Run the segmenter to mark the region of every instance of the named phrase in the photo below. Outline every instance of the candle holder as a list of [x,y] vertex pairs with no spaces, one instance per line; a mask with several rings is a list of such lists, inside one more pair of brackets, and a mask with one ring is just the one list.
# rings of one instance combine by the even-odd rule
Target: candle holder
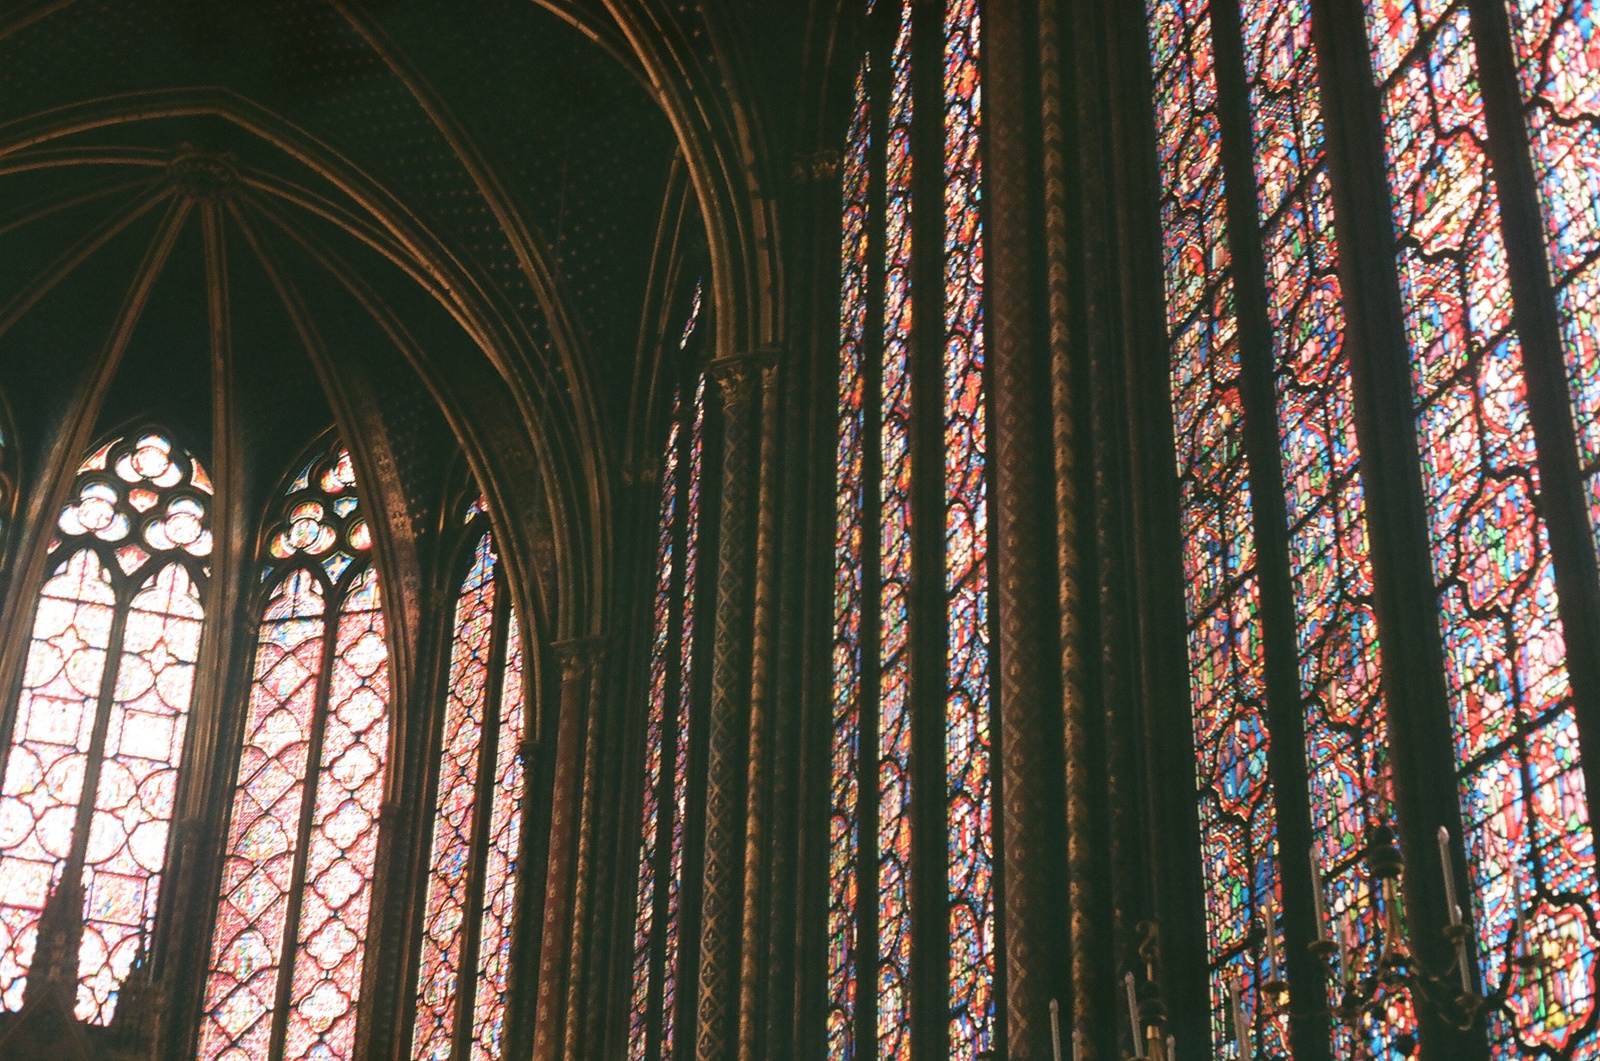
[[[1330,920],[1323,904],[1321,874],[1312,848],[1312,871],[1319,936],[1308,947],[1334,986],[1327,1005],[1310,1010],[1308,1015],[1330,1018],[1346,1026],[1361,1056],[1376,1061],[1378,1055],[1371,1043],[1370,1029],[1390,1021],[1389,1004],[1398,993],[1409,997],[1413,1008],[1425,1007],[1440,1020],[1464,1032],[1472,1028],[1487,1009],[1502,1007],[1523,977],[1542,975],[1545,960],[1535,947],[1525,945],[1527,917],[1520,890],[1513,875],[1515,926],[1507,941],[1506,966],[1515,971],[1502,989],[1485,994],[1474,983],[1467,949],[1473,933],[1457,904],[1447,831],[1439,829],[1441,864],[1445,878],[1450,921],[1440,932],[1453,957],[1445,969],[1430,968],[1415,952],[1400,914],[1400,895],[1405,863],[1393,830],[1382,823],[1369,830],[1365,858],[1370,887],[1360,900],[1376,904],[1375,917],[1379,945],[1376,960],[1366,961],[1354,933],[1360,910],[1345,910],[1337,926],[1338,940],[1329,935]],[[1265,957],[1275,976],[1261,984],[1258,1001],[1267,1014],[1287,1014],[1288,994],[1275,961],[1262,951],[1262,943],[1271,939],[1271,907],[1268,903],[1267,922],[1251,932],[1250,946]],[[1403,1056],[1415,1056],[1417,1042],[1408,1031],[1395,1036],[1389,1045]]]
[[1136,953],[1144,971],[1143,983],[1138,982],[1134,971],[1125,972],[1124,985],[1128,1016],[1134,1051],[1122,1053],[1122,1061],[1174,1061],[1174,1039],[1167,1029],[1169,1013],[1161,994],[1158,979],[1160,963],[1159,929],[1154,921],[1140,921],[1135,928],[1141,939]]

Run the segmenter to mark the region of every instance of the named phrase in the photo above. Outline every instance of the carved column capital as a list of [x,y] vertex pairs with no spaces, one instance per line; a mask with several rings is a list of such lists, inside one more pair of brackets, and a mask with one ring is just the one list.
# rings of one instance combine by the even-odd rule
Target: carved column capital
[[564,639],[551,642],[550,647],[555,652],[563,683],[575,681],[599,665],[604,653],[604,638],[595,636]]
[[777,358],[775,349],[768,348],[758,352],[716,359],[708,364],[706,374],[717,387],[725,412],[729,415],[752,406],[759,396],[759,387],[764,370],[776,364]]

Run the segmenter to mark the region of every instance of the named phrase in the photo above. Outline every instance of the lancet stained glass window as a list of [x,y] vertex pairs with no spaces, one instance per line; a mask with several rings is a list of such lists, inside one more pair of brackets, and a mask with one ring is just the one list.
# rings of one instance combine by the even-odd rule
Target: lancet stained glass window
[[[1282,564],[1293,599],[1316,861],[1322,868],[1330,931],[1353,941],[1352,959],[1369,966],[1376,955],[1377,914],[1357,860],[1368,828],[1394,818],[1381,673],[1362,455],[1356,432],[1311,7],[1300,0],[1151,0],[1149,11],[1162,177],[1167,292],[1191,624],[1210,599],[1231,598],[1244,670],[1224,672],[1191,655],[1203,795],[1208,772],[1268,800],[1265,658],[1256,567]],[[1511,279],[1475,35],[1495,20],[1463,1],[1367,0],[1365,27],[1379,93],[1420,457],[1420,476],[1439,598],[1445,676],[1454,729],[1483,991],[1506,996],[1487,1016],[1493,1057],[1574,1057],[1600,1049],[1595,1033],[1596,905],[1593,849],[1535,435],[1513,314]],[[1594,262],[1597,195],[1592,166],[1594,21],[1586,3],[1510,0],[1510,40],[1488,39],[1517,63],[1528,139],[1500,148],[1531,153],[1545,231],[1525,234],[1547,244],[1590,511],[1594,513],[1595,334],[1585,294]],[[1224,136],[1249,136],[1255,169],[1226,179],[1253,180],[1276,407],[1248,411],[1275,420],[1288,521],[1287,556],[1255,556],[1255,504],[1244,454],[1251,350],[1242,349],[1234,286],[1255,280],[1235,275],[1223,182]],[[1227,922],[1247,932],[1269,894],[1280,911],[1270,814],[1254,832],[1217,843],[1203,805],[1202,837],[1213,961],[1226,960]],[[1365,1026],[1366,1047],[1386,1056],[1417,1028],[1407,997],[1388,996],[1384,1021]],[[1248,742],[1206,726],[1218,696],[1252,701]],[[1225,130],[1220,98],[1233,83],[1243,92],[1250,129]],[[1508,961],[1507,940],[1520,935],[1513,949],[1545,955],[1540,976],[1522,976]],[[1218,64],[1216,33],[1241,32],[1243,69]],[[1226,983],[1212,985],[1217,1051],[1238,1051],[1222,1018]],[[1253,879],[1254,896],[1219,904],[1217,883]],[[1254,1006],[1257,986],[1244,968],[1227,976]],[[1281,1032],[1255,1048],[1278,1057],[1288,1050]],[[1339,1028],[1338,1056],[1361,1052]],[[1219,503],[1232,524],[1200,517]]]
[[457,596],[434,808],[433,836],[426,886],[412,1055],[419,1061],[498,1061],[503,1057],[507,978],[512,932],[525,770],[523,761],[524,697],[520,648],[513,642],[517,632],[486,517],[487,507],[480,498],[468,507],[465,523],[476,544]]
[[[1473,21],[1465,5],[1400,2],[1367,4],[1368,34],[1382,94],[1385,141],[1410,346],[1423,477],[1445,646],[1480,963],[1488,990],[1506,989],[1510,1008],[1489,1014],[1495,1056],[1579,1056],[1600,1048],[1596,1033],[1597,905],[1594,852],[1549,535],[1541,508],[1542,484],[1526,389],[1522,341],[1513,324],[1510,279],[1497,184],[1484,145],[1488,137]],[[1514,931],[1524,937],[1513,946],[1549,953],[1549,974],[1523,977],[1505,956]],[[1594,410],[1585,407],[1589,370],[1580,366],[1573,379],[1582,439],[1594,430]],[[1594,210],[1593,194],[1583,186],[1560,190],[1559,209]],[[1539,157],[1551,161],[1537,106],[1532,117]],[[1568,48],[1554,55],[1580,63],[1583,54]],[[1547,163],[1543,183],[1547,198],[1554,189]],[[1551,15],[1565,5],[1545,4]]]
[[832,671],[833,696],[830,781],[827,1044],[829,1057],[854,1061],[856,1001],[860,990],[860,956],[856,912],[860,891],[858,863],[861,848],[859,759],[861,744],[864,582],[862,534],[866,507],[864,459],[867,319],[870,189],[871,110],[867,82],[870,67],[864,60],[856,79],[853,116],[844,163],[844,213],[841,255],[841,366],[837,455],[835,554]]
[[129,972],[147,953],[165,868],[204,616],[202,596],[210,575],[212,486],[199,462],[160,429],[150,426],[103,444],[81,465],[49,545],[48,578],[39,593],[10,743],[0,784],[0,1005],[14,1012],[28,999],[31,967],[48,954],[65,960],[78,1019],[95,1025],[110,1024]]
[[1246,1056],[1230,1038],[1226,1011],[1231,985],[1241,985],[1257,1047],[1270,1057],[1287,1056],[1287,1021],[1267,1018],[1255,1007],[1261,976],[1247,943],[1253,916],[1280,895],[1276,808],[1267,770],[1265,672],[1251,469],[1245,451],[1234,271],[1225,208],[1212,17],[1207,0],[1155,0],[1148,5],[1161,177],[1172,398],[1182,513],[1182,536],[1203,865],[1205,874],[1213,1036],[1227,1056]]
[[[1373,576],[1360,448],[1355,435],[1343,305],[1309,0],[1242,0],[1240,14],[1252,132],[1283,478],[1301,690],[1304,702],[1314,857],[1321,868],[1330,937],[1344,938],[1357,968],[1374,969],[1382,956],[1381,899],[1373,889],[1362,857],[1372,829],[1395,824],[1387,711],[1379,679],[1382,659],[1373,600]],[[1409,995],[1384,989],[1387,1021],[1366,1026],[1367,1050],[1384,1057],[1417,1029]],[[1337,1029],[1340,1054],[1359,1054],[1342,1026]],[[1270,929],[1280,936],[1273,949],[1281,955],[1287,950],[1275,916]],[[1262,969],[1265,977],[1287,982],[1287,969]],[[1340,987],[1330,982],[1330,1005]]]
[[[878,5],[873,31],[881,46],[860,67],[844,165],[837,456],[828,968],[830,1056],[900,1061],[912,1056],[919,963],[913,947],[918,918],[937,918],[946,934],[946,1037],[952,1057],[970,1058],[995,1046],[995,918],[988,607],[986,411],[982,296],[980,6],[975,0],[955,0],[943,6]],[[938,167],[944,202],[918,216],[913,199],[918,129],[937,122],[943,151],[924,162]],[[946,290],[920,324],[915,323],[913,281],[922,258],[937,259]],[[917,99],[915,71],[918,35],[939,41],[939,94]],[[944,752],[938,773],[916,772],[918,701]],[[945,575],[936,598],[917,599],[913,574],[916,555],[936,556]],[[914,844],[916,824],[929,801],[942,801],[947,829],[935,844]],[[941,910],[915,910],[913,884],[919,874],[943,880],[948,902]],[[918,672],[913,642],[918,630],[942,632],[944,645],[938,667]],[[918,466],[913,441],[923,430],[941,438],[943,465]],[[942,356],[920,374],[915,355],[919,327]],[[942,523],[914,522],[919,497],[938,497]],[[921,387],[940,395],[936,422],[915,396]]]
[[[699,575],[701,495],[705,442],[706,386],[702,375],[675,392],[662,460],[651,616],[652,634],[648,676],[639,866],[632,951],[632,994],[628,1031],[628,1061],[671,1059],[677,1039],[684,926],[684,877],[690,791],[689,768],[693,723],[696,628],[696,591]],[[699,326],[703,290],[697,283],[678,352],[686,351]]]
[[263,566],[264,601],[237,778],[225,839],[220,901],[210,949],[199,1051],[202,1060],[317,1058],[338,1061],[352,1058],[388,744],[388,653],[379,582],[371,557],[372,540],[348,450],[336,444],[304,465],[284,494],[279,522],[269,528]]

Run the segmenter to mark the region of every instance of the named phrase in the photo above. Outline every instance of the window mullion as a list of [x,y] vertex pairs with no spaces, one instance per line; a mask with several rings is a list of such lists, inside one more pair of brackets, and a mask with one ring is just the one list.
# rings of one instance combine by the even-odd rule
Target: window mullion
[[914,3],[912,32],[913,160],[911,227],[913,231],[911,293],[915,305],[910,352],[912,391],[911,460],[911,520],[912,576],[908,596],[909,620],[912,805],[911,903],[912,907],[911,1052],[912,1061],[943,1061],[950,1056],[949,859],[945,729],[947,631],[945,590],[943,361],[944,335],[944,165],[943,2]]
[[[1600,645],[1600,577],[1578,448],[1562,344],[1561,326],[1546,255],[1544,230],[1504,0],[1469,0],[1488,137],[1485,146],[1499,193],[1502,228],[1513,300],[1512,316],[1521,339],[1529,414],[1537,441],[1540,497],[1547,526],[1567,646]],[[1567,656],[1577,717],[1590,823],[1600,822],[1600,656],[1581,649]]]
[[[292,1003],[292,986],[299,947],[300,917],[307,875],[312,825],[315,819],[321,776],[321,756],[327,727],[332,676],[337,663],[338,638],[344,615],[343,600],[331,587],[325,597],[323,643],[306,760],[304,785],[286,910],[276,993],[272,1011],[272,1030],[269,1042],[269,1060],[278,1061],[283,1057],[289,1013]],[[345,584],[352,585],[357,576],[353,575]],[[291,578],[294,572],[292,568],[283,578]]]
[[[74,821],[71,846],[57,889],[57,897],[70,899],[72,907],[60,911],[65,918],[54,925],[40,924],[41,937],[50,927],[62,932],[73,926],[72,938],[59,938],[48,943],[42,940],[37,950],[44,953],[51,942],[63,947],[62,957],[71,956],[71,966],[75,971],[71,985],[75,990],[77,978],[77,957],[83,931],[82,894],[82,876],[110,718],[119,673],[128,617],[138,585],[120,576],[117,597],[96,704],[96,712],[85,759],[85,770]],[[114,556],[106,570],[116,571]]]
[[[1306,853],[1313,841],[1306,749],[1306,731],[1296,638],[1298,626],[1289,556],[1289,521],[1279,436],[1274,347],[1265,281],[1266,271],[1240,10],[1237,0],[1212,0],[1212,25],[1216,59],[1221,144],[1239,337],[1239,397],[1244,413],[1243,433],[1249,464],[1266,678],[1269,771],[1277,810],[1277,852],[1281,899],[1273,899],[1280,915],[1292,1007],[1289,1034],[1294,1056],[1309,1061],[1330,1056],[1329,1026],[1320,1014],[1326,1000],[1323,973],[1306,947],[1316,938],[1313,889]],[[1251,931],[1258,990],[1265,979],[1283,978],[1283,971],[1266,969],[1266,945]],[[1265,897],[1256,895],[1254,919],[1269,934],[1278,928],[1265,922]]]

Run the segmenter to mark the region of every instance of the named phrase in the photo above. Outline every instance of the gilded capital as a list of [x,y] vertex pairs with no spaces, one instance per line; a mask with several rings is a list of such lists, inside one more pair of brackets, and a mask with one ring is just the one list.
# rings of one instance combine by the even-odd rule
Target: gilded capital
[[576,680],[592,667],[597,666],[603,653],[604,639],[599,637],[580,637],[551,642],[551,648],[556,654],[563,683]]

